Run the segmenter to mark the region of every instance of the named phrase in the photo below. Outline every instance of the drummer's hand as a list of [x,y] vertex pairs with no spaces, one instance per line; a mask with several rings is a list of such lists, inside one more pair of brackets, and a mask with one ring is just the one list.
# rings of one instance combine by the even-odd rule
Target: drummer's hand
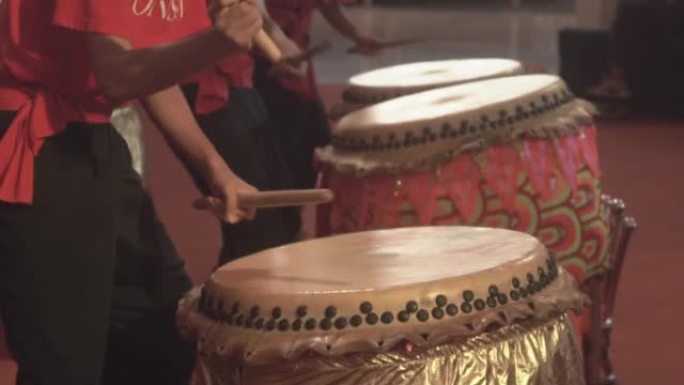
[[235,174],[226,166],[220,166],[217,171],[212,172],[210,178],[211,196],[203,199],[197,208],[207,210],[214,214],[218,219],[233,224],[237,223],[243,220],[251,220],[256,216],[256,209],[247,209],[238,207],[238,194],[245,193],[257,192],[257,189],[247,183]]
[[355,39],[355,46],[348,51],[351,53],[357,53],[362,55],[369,56],[377,54],[383,49],[383,42],[373,37],[369,36],[365,36],[361,35]]
[[277,44],[283,54],[283,59],[277,63],[273,64],[267,73],[271,76],[276,77],[297,78],[301,78],[305,76],[308,68],[307,58],[306,56],[295,42],[284,36],[283,36],[277,40]]
[[223,34],[230,44],[243,49],[250,49],[252,45],[254,37],[261,30],[263,22],[260,12],[253,0],[243,0],[239,2],[232,0],[216,0],[212,5],[209,11],[211,18],[214,23],[214,28]]

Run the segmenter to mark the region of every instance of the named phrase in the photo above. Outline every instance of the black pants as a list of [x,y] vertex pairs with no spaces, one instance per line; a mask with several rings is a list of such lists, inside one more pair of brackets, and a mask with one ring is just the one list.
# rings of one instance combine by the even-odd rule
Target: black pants
[[272,121],[276,123],[279,128],[276,135],[289,169],[293,177],[297,187],[305,189],[314,187],[317,177],[317,172],[314,167],[314,153],[315,149],[329,144],[331,139],[331,128],[323,105],[320,100],[307,100],[294,91],[283,87],[277,79],[267,73],[271,64],[263,60],[257,60],[254,78],[255,86],[263,98]]
[[[191,286],[182,264],[157,220],[149,199],[132,167],[126,143],[110,125],[70,124],[65,132],[47,140],[36,160],[34,204],[29,206],[0,203],[0,312],[9,348],[19,367],[17,383],[23,385],[186,384],[194,364],[194,346],[180,340],[175,329],[173,316],[176,300]],[[1,112],[0,117],[0,135],[4,132],[13,117],[13,113]]]
[[[230,88],[230,100],[227,106],[209,114],[196,115],[196,119],[203,131],[234,172],[248,183],[260,190],[276,190],[293,188],[292,178],[276,139],[275,126],[279,129],[288,128],[272,125],[260,96],[254,89]],[[221,223],[223,242],[219,265],[253,253],[292,242],[299,232],[301,219],[297,208],[286,208],[284,209],[267,209],[259,210],[254,220],[234,224]],[[191,106],[195,102],[197,87],[193,85],[186,85],[182,89]],[[199,175],[192,176],[202,192],[208,194],[208,189]]]

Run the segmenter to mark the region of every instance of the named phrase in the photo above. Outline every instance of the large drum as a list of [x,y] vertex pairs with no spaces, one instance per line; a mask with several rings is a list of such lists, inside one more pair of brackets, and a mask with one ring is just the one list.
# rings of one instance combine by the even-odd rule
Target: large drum
[[403,97],[360,110],[345,117],[340,121],[331,146],[320,150],[317,155],[323,166],[323,184],[336,191],[336,200],[326,215],[319,216],[320,235],[405,226],[430,225],[473,225],[513,229],[533,234],[558,255],[560,261],[580,282],[603,265],[606,245],[607,227],[600,210],[601,200],[600,173],[591,105],[574,97],[558,77],[549,75],[523,75],[443,88]]
[[332,119],[336,120],[353,111],[375,104],[402,96],[437,88],[492,78],[519,75],[524,72],[523,66],[517,61],[507,59],[486,58],[482,59],[459,59],[410,63],[383,68],[359,74],[350,78],[343,94],[343,102],[332,109],[331,114]]
[[190,295],[180,304],[179,321],[184,332],[198,340],[201,384],[210,385],[296,385],[450,385],[463,384],[514,385],[583,385],[583,370],[573,327],[565,310],[583,306],[584,297],[574,288],[574,281],[535,238],[527,234],[505,230],[467,227],[422,227],[350,234],[305,242],[259,253],[231,263],[219,269],[201,291]]

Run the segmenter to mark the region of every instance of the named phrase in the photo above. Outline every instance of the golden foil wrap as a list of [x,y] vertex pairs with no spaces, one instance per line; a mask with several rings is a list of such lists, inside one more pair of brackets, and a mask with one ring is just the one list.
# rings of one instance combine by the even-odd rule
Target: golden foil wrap
[[563,314],[544,320],[528,320],[465,339],[444,344],[424,350],[416,348],[377,354],[365,353],[349,354],[341,356],[324,356],[312,354],[290,362],[281,362],[277,364],[233,366],[221,356],[200,354],[200,367],[196,381],[197,385],[430,385],[575,385],[584,384],[583,366],[579,348],[571,321],[567,315]]

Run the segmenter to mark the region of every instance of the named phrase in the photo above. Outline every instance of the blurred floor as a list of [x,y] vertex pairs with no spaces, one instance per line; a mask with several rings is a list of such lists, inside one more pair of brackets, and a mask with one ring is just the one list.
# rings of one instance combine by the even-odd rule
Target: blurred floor
[[411,40],[417,43],[386,51],[382,56],[370,58],[344,54],[350,44],[332,30],[320,17],[315,19],[312,34],[314,43],[325,39],[333,42],[334,48],[315,59],[319,81],[323,84],[343,84],[350,75],[382,66],[405,62],[473,57],[507,57],[537,62],[553,72],[558,68],[557,33],[560,29],[577,24],[572,8],[561,2],[559,6],[552,6],[557,3],[548,1],[539,6],[532,6],[514,10],[504,4],[477,6],[473,4],[448,7],[433,7],[422,9],[395,7],[356,7],[349,10],[350,18],[363,30],[388,41],[401,40]]

